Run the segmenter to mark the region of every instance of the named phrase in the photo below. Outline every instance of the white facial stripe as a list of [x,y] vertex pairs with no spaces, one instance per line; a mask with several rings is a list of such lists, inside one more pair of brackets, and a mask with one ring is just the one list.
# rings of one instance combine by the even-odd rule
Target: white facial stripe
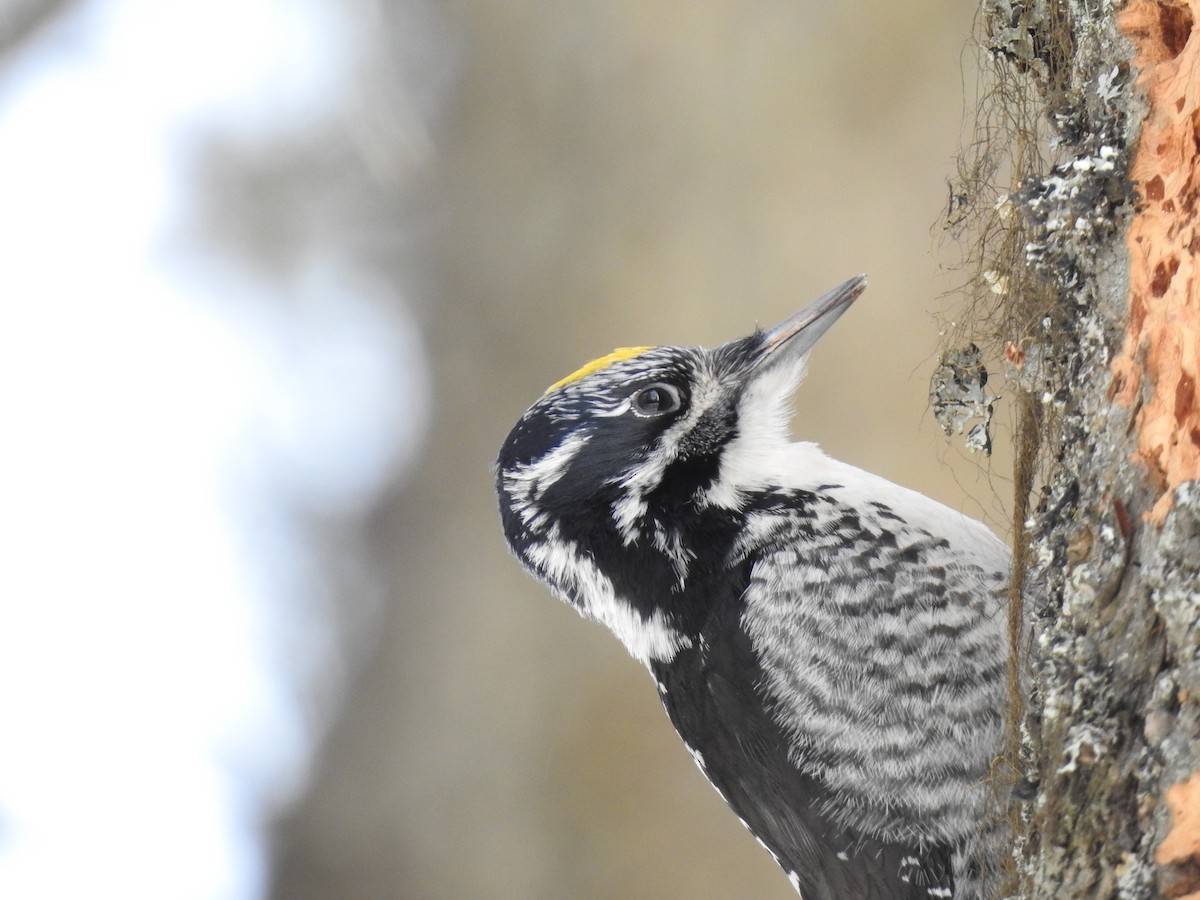
[[643,533],[639,523],[648,511],[645,496],[655,490],[661,483],[667,468],[677,458],[680,445],[700,420],[722,396],[722,385],[714,373],[706,371],[699,374],[694,385],[687,414],[669,427],[658,440],[653,458],[636,467],[620,482],[621,496],[612,509],[614,522],[626,545],[633,544]]
[[597,417],[618,417],[630,411],[632,403],[631,398],[626,397],[622,402],[610,409],[595,412],[593,415]]
[[621,497],[612,507],[613,519],[625,545],[628,546],[638,539],[641,533],[638,523],[647,511],[647,505],[641,492],[630,489],[622,493]]
[[593,437],[588,434],[572,434],[564,442],[537,460],[517,467],[504,476],[504,488],[517,503],[532,503],[549,487],[566,473],[566,468],[575,457]]
[[787,411],[789,400],[804,375],[804,360],[798,364],[778,365],[753,379],[743,393],[738,408],[738,431],[723,451],[718,477],[702,498],[703,504],[727,508],[741,508],[746,490],[760,489],[773,484],[783,484],[781,466],[786,464],[790,447],[788,431],[789,416]]
[[583,615],[605,625],[625,646],[632,656],[648,666],[651,661],[669,662],[678,651],[691,645],[691,641],[669,624],[662,610],[657,610],[648,618],[641,615],[627,602],[617,596],[611,581],[601,573],[589,556],[581,553],[576,544],[561,537],[554,528],[546,541],[532,544],[526,551],[529,563],[537,568],[541,576],[562,596],[577,607]]
[[689,570],[690,562],[694,557],[690,550],[684,545],[680,531],[672,529],[668,531],[656,520],[654,529],[653,540],[655,548],[669,558],[680,587],[684,585]]

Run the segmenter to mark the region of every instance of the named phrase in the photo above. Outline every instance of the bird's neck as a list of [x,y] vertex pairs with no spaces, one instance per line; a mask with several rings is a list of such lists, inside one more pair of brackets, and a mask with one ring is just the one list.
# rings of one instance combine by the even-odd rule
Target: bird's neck
[[745,561],[752,555],[747,544],[747,517],[769,508],[806,502],[799,495],[771,490],[745,492],[740,509],[694,505],[662,511],[651,506],[633,531],[619,527],[610,519],[595,517],[584,527],[563,530],[553,545],[564,549],[554,573],[541,566],[538,574],[552,583],[584,615],[602,622],[622,641],[633,656],[648,664],[670,662],[680,650],[695,646],[715,611],[739,602],[746,583]]

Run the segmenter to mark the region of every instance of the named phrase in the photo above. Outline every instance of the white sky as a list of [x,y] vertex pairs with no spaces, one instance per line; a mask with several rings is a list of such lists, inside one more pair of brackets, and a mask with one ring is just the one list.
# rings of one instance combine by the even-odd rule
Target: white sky
[[414,452],[425,410],[424,370],[414,332],[375,285],[355,284],[336,259],[314,260],[295,297],[263,297],[268,287],[229,274],[190,284],[166,237],[186,214],[190,188],[183,179],[190,139],[216,124],[261,134],[331,108],[344,91],[352,34],[320,3],[297,0],[94,0],[0,71],[0,612],[0,898],[252,898],[265,889],[264,852],[258,831],[263,810],[298,789],[309,757],[312,724],[301,717],[304,662],[294,671],[277,671],[277,661],[300,631],[320,655],[327,624],[306,619],[318,605],[303,596],[309,560],[303,531],[288,519],[276,492],[283,484],[331,513],[350,516]]

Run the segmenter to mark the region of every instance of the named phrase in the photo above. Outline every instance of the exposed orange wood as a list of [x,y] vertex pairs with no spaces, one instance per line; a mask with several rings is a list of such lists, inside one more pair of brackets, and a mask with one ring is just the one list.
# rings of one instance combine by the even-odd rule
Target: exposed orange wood
[[1155,861],[1160,865],[1174,870],[1163,887],[1166,896],[1189,900],[1200,897],[1200,891],[1196,891],[1200,877],[1200,819],[1200,773],[1195,773],[1186,781],[1172,786],[1167,793],[1167,803],[1172,815],[1173,828],[1155,851]]
[[1118,17],[1119,26],[1136,45],[1139,82],[1150,103],[1131,171],[1141,199],[1127,235],[1130,263],[1129,323],[1123,350],[1113,364],[1115,399],[1129,405],[1141,397],[1144,377],[1148,394],[1137,416],[1137,458],[1152,473],[1163,493],[1146,518],[1160,522],[1172,503],[1173,488],[1183,482],[1200,478],[1200,407],[1196,387],[1200,377],[1200,279],[1196,261],[1200,246],[1197,207],[1200,196],[1200,40],[1193,39],[1200,12],[1200,0],[1131,0]]

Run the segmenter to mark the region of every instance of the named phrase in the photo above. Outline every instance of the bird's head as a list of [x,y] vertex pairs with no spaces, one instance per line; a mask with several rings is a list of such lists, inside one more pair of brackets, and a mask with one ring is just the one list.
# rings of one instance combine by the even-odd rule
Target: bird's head
[[598,567],[597,576],[612,578],[605,561],[614,554],[636,564],[647,578],[658,563],[666,566],[677,589],[683,586],[696,553],[687,524],[715,520],[709,510],[736,511],[747,493],[768,486],[764,460],[788,442],[789,398],[803,376],[807,354],[819,338],[865,289],[864,275],[839,285],[778,326],[713,348],[666,346],[617,349],[555,383],[527,410],[503,444],[496,469],[501,515],[510,546],[526,565],[588,614],[577,567],[567,562],[570,556]]

